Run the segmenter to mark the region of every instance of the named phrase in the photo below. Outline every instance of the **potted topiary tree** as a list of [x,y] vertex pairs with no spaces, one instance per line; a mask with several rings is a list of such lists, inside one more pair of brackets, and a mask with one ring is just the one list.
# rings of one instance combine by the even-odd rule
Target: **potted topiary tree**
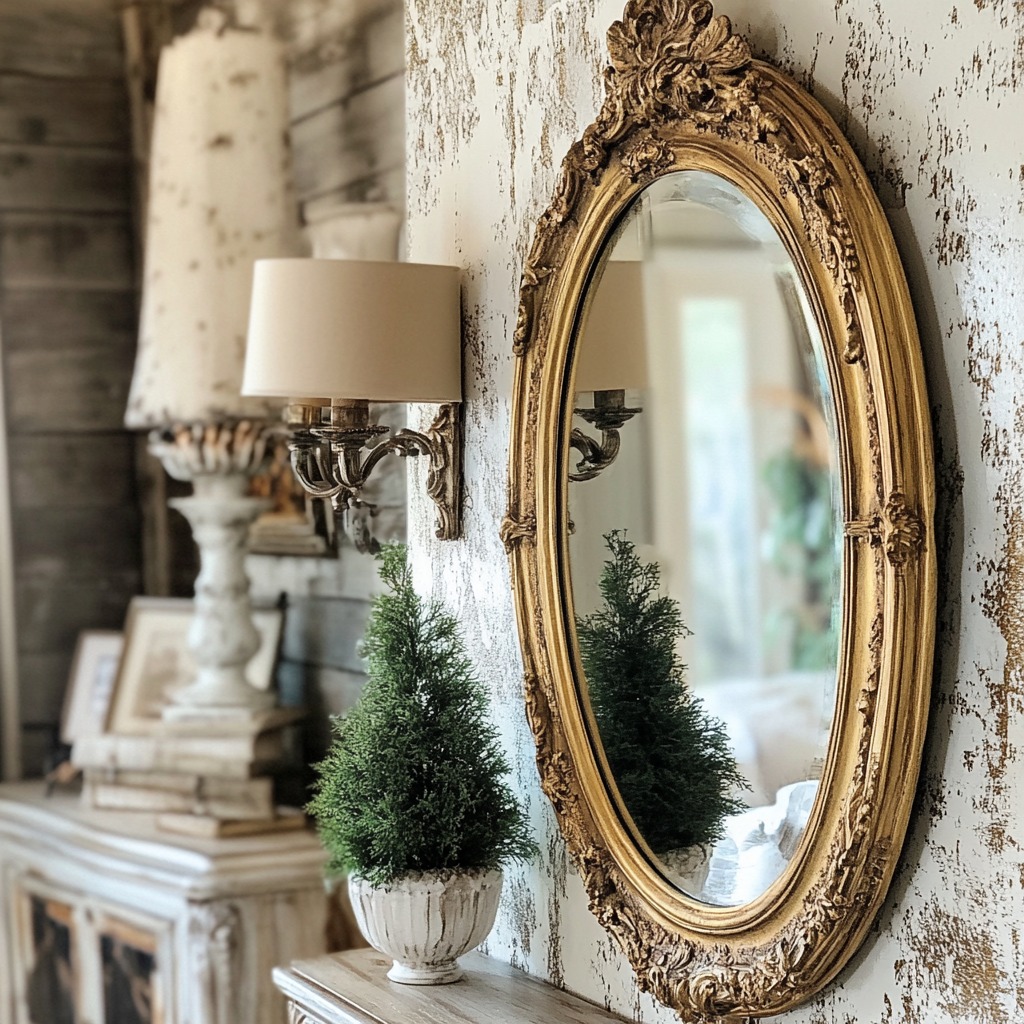
[[334,723],[333,745],[319,766],[310,808],[329,856],[329,870],[348,873],[353,909],[367,942],[396,961],[387,977],[406,984],[437,984],[455,981],[462,975],[455,959],[482,942],[494,924],[502,880],[501,864],[535,852],[525,815],[504,779],[509,770],[496,730],[488,719],[486,694],[467,657],[457,620],[435,601],[425,602],[415,592],[404,545],[386,545],[380,553],[380,576],[389,591],[374,600],[363,643],[369,677],[358,704]]
[[694,854],[706,861],[708,847],[723,836],[726,817],[746,809],[736,792],[748,786],[733,755],[724,723],[710,715],[687,684],[677,644],[687,633],[677,601],[660,593],[660,568],[656,562],[643,564],[624,532],[615,530],[604,537],[611,556],[604,566],[600,581],[603,604],[596,612],[577,620],[577,636],[591,704],[607,760],[623,802],[644,840],[663,861],[675,867],[693,866]]

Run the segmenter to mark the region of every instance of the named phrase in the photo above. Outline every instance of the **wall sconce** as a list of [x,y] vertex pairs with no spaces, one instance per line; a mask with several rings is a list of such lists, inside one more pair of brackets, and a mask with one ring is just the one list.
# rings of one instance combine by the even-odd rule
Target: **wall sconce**
[[[428,459],[427,492],[437,507],[437,538],[451,540],[461,536],[461,369],[459,268],[409,263],[316,259],[269,259],[256,262],[242,394],[286,398],[284,418],[290,432],[289,445],[295,474],[310,495],[330,500],[336,513],[343,516],[355,509],[375,510],[362,496],[362,488],[380,460],[390,454]],[[442,403],[435,420],[425,432],[402,428],[386,438],[390,428],[370,422],[369,401]],[[356,543],[360,550],[372,550],[372,543]]]
[[570,480],[576,482],[593,479],[615,461],[620,449],[620,428],[643,410],[625,406],[626,389],[644,389],[647,385],[646,350],[646,322],[643,293],[642,264],[637,261],[610,261],[605,264],[587,317],[577,360],[576,394],[593,392],[593,407],[575,407],[575,413],[601,431],[600,442],[579,428],[572,428],[569,445],[581,455],[575,471],[568,474]]

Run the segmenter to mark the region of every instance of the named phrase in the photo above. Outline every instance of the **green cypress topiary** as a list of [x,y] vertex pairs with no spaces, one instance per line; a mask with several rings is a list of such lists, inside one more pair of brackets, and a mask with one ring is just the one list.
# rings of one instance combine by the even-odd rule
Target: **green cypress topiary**
[[659,594],[660,569],[657,563],[643,564],[622,531],[613,531],[604,538],[612,557],[605,563],[600,582],[604,607],[577,621],[577,633],[589,696],[608,763],[626,807],[647,844],[659,855],[721,839],[725,817],[745,809],[744,803],[732,794],[747,786],[731,750],[724,723],[708,714],[686,683],[676,641],[687,633],[677,601]]
[[357,705],[334,723],[334,741],[325,759],[316,766],[318,775],[309,811],[316,818],[321,838],[330,856],[329,870],[354,872],[376,885],[384,885],[409,872],[496,868],[507,860],[524,859],[535,852],[525,815],[503,777],[510,771],[496,731],[487,714],[487,697],[467,657],[457,621],[435,601],[425,602],[415,593],[404,545],[387,545],[379,554],[381,578],[390,592],[374,599],[363,645],[369,663],[367,684]]

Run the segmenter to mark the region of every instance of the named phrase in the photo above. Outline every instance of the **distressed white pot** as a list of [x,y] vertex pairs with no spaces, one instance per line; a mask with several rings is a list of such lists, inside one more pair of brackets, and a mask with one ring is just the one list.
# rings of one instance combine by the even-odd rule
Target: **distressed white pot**
[[428,985],[452,983],[463,975],[456,958],[481,944],[494,925],[503,878],[501,870],[484,871],[411,873],[386,886],[377,887],[357,876],[349,877],[349,893],[356,920],[364,936],[373,947],[395,961],[387,976],[393,981],[405,984]]

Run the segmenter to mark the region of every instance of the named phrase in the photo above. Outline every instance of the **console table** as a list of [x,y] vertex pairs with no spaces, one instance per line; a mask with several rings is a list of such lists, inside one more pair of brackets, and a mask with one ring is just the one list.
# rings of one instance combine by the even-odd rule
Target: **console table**
[[466,972],[461,982],[437,986],[411,986],[392,983],[385,977],[392,960],[371,949],[364,949],[293,963],[289,968],[276,968],[272,975],[277,986],[290,1002],[290,1024],[491,1024],[621,1024],[625,1019],[529,976],[501,962],[474,952],[459,959]]
[[0,785],[0,1020],[5,1024],[104,1024],[284,1024],[287,1007],[270,979],[273,964],[324,952],[327,905],[322,878],[325,858],[317,837],[305,830],[226,839],[197,838],[158,831],[153,815],[129,811],[99,811],[86,806],[74,795],[45,796],[42,784]]

